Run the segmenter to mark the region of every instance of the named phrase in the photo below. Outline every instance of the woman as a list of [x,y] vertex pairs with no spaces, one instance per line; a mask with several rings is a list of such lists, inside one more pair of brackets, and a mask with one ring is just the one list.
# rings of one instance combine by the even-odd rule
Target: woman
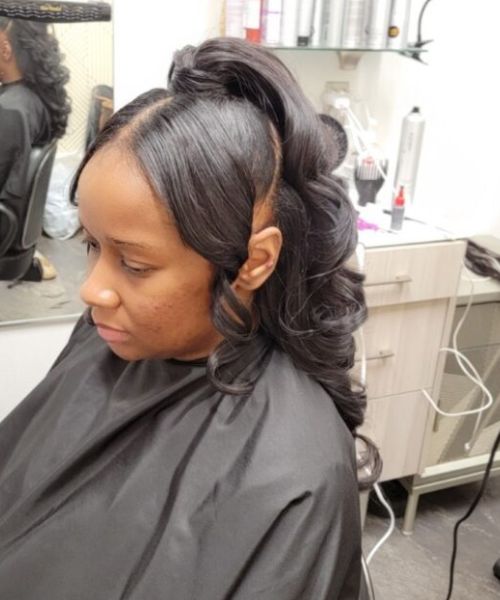
[[[0,17],[0,190],[4,189],[12,166],[13,155],[27,147],[42,146],[55,139],[63,136],[66,129],[70,107],[68,97],[64,87],[69,79],[69,71],[61,64],[62,60],[56,38],[48,32],[46,24]],[[9,129],[9,135],[2,135],[4,127],[8,127],[12,120],[12,113],[18,113],[22,127],[14,136]],[[8,190],[19,195],[18,187],[23,182],[10,180]]]
[[[26,195],[27,173],[32,146],[43,146],[65,134],[70,108],[69,100],[64,87],[69,78],[68,70],[62,64],[57,39],[49,33],[46,24],[0,17],[0,200],[12,210],[19,221],[23,221],[26,210],[22,203]],[[52,278],[53,267],[40,255],[44,269],[44,278]],[[0,216],[0,241],[6,230]]]
[[363,418],[365,398],[349,377],[354,351],[352,333],[366,316],[360,275],[344,266],[356,243],[355,214],[338,180],[330,175],[320,120],[283,64],[268,51],[239,40],[217,39],[177,52],[170,72],[168,90],[146,92],[113,116],[92,144],[76,176],[75,189],[89,256],[89,272],[80,294],[89,307],[48,376],[3,423],[0,433],[0,597],[22,600],[41,598],[144,599],[358,599],[360,592],[360,531],[354,435]]

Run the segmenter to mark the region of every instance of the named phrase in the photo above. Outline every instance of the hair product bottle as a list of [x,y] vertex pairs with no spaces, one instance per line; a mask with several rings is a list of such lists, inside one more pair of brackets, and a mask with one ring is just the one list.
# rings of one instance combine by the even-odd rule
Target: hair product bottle
[[325,41],[325,24],[324,20],[325,14],[325,0],[315,0],[314,4],[313,21],[313,29],[311,39],[311,46],[321,46]]
[[387,43],[387,35],[391,5],[391,0],[372,0],[369,5],[369,11],[367,25],[367,47],[375,49],[380,48],[385,48]]
[[245,5],[244,0],[226,0],[225,13],[225,36],[243,38],[245,37],[244,20]]
[[345,6],[345,0],[325,0],[326,4],[325,9],[325,16],[327,20],[326,33],[326,45],[329,47],[337,48],[341,46],[342,42],[342,34]]
[[301,0],[299,4],[298,30],[297,45],[300,46],[308,46],[311,38],[313,21],[314,0]]
[[411,4],[411,0],[392,0],[392,4],[390,13],[388,31],[387,47],[393,49],[406,48],[408,41],[408,32]]
[[259,43],[261,42],[261,0],[246,0],[245,7],[245,17],[244,21],[245,29],[245,36],[248,41]]
[[397,195],[393,202],[391,213],[391,223],[390,228],[397,231],[401,230],[403,225],[405,208],[405,203],[404,186],[401,186]]
[[289,46],[293,47],[297,45],[298,18],[299,0],[283,0],[282,13],[281,36],[281,44],[284,46]]
[[342,39],[342,46],[346,48],[361,48],[365,46],[366,38],[365,32],[366,20],[366,13],[367,5],[365,0],[346,0],[343,24]]
[[414,204],[415,188],[419,162],[425,125],[425,121],[418,107],[414,107],[410,113],[404,117],[402,124],[401,135],[396,170],[394,187],[399,190],[403,186],[404,188],[406,201],[410,205]]
[[282,0],[264,0],[262,14],[262,43],[269,45],[277,45],[280,44],[282,12]]

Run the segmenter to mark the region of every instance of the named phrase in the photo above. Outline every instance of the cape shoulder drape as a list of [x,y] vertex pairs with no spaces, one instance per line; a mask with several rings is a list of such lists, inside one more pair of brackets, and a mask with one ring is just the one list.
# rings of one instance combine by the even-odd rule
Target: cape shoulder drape
[[293,367],[288,357],[275,349],[251,396],[236,397],[215,392],[208,382],[204,363],[154,360],[127,362],[116,357],[88,324],[81,320],[54,367],[38,387],[0,424],[0,598],[12,600],[221,600],[225,599],[296,600],[357,600],[360,586],[360,525],[353,441],[328,394],[308,376]]

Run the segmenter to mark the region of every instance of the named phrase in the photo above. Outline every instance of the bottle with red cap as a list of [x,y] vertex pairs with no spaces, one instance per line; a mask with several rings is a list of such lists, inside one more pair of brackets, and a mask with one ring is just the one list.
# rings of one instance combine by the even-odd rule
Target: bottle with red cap
[[405,203],[404,186],[400,186],[398,194],[394,200],[391,215],[391,229],[401,231],[403,224],[405,208]]
[[245,34],[245,38],[249,41],[257,43],[261,43],[261,14],[262,4],[261,0],[246,0],[244,19]]

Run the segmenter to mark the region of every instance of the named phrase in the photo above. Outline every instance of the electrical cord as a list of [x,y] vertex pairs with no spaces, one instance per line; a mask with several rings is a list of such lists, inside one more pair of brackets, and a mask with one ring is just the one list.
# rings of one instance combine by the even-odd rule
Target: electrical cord
[[418,21],[417,36],[417,40],[416,47],[421,47],[426,44],[430,43],[432,40],[423,41],[422,38],[422,22],[424,13],[427,7],[431,0],[426,0],[421,9],[419,15]]
[[[422,40],[422,22],[424,13],[427,7],[431,0],[426,0],[423,5],[420,11],[418,19],[417,37],[417,41],[412,45],[409,46],[419,50],[434,40]],[[423,61],[421,56],[419,52],[410,50],[410,51],[404,53],[405,55],[418,61],[424,64],[428,64]]]
[[[468,315],[472,302],[474,291],[474,282],[486,280],[490,278],[473,279],[465,275],[471,285],[471,289],[465,311],[455,329],[452,338],[452,348],[443,348],[439,350],[453,353],[461,369],[469,379],[479,386],[487,400],[485,404],[477,409],[452,413],[440,409],[429,394],[425,390],[421,390],[436,412],[444,416],[464,416],[476,414],[477,418],[476,423],[471,441],[465,444],[466,451],[470,451],[472,442],[477,432],[482,414],[493,404],[493,398],[491,393],[485,385],[476,369],[468,359],[458,349],[458,335]],[[456,523],[454,530],[452,557],[450,567],[450,580],[447,600],[451,597],[453,585],[454,568],[457,550],[457,534],[459,525],[470,516],[482,496],[491,468],[496,450],[500,440],[500,432],[491,452],[489,461],[483,479],[480,491],[465,516]],[[375,484],[374,489],[381,503],[389,514],[390,522],[388,529],[375,545],[368,555],[365,568],[369,577],[368,566],[376,553],[392,534],[395,528],[395,518],[393,510],[384,495],[379,485]],[[361,362],[360,379],[363,386],[366,382],[366,371],[367,365],[365,344],[363,330],[361,327],[359,331]],[[362,243],[358,243],[355,253],[359,270],[364,273],[366,248]]]
[[432,407],[439,415],[450,417],[460,417],[472,415],[477,415],[476,421],[471,438],[464,446],[465,452],[470,452],[474,440],[477,434],[482,417],[484,412],[492,406],[494,400],[492,395],[474,366],[468,358],[458,350],[457,338],[461,328],[467,317],[471,306],[474,293],[474,281],[485,281],[491,278],[473,279],[464,274],[462,276],[470,282],[471,288],[465,311],[457,325],[452,336],[452,347],[441,347],[438,352],[448,352],[454,355],[458,364],[465,376],[480,388],[482,392],[482,399],[487,398],[486,402],[481,406],[477,408],[463,411],[451,412],[442,410],[427,391],[423,388],[421,391]]
[[364,577],[365,581],[367,585],[368,596],[368,600],[375,600],[375,594],[373,584],[367,563],[363,555],[362,554],[361,559],[362,570]]
[[[381,503],[387,511],[390,519],[389,527],[385,533],[378,541],[367,556],[365,568],[369,577],[368,566],[376,553],[392,534],[395,528],[395,515],[388,501],[384,495],[378,483],[374,483],[374,490]],[[360,383],[364,386],[366,383],[367,361],[365,341],[362,326],[358,330],[359,339],[360,363]],[[363,243],[358,242],[355,252],[357,266],[360,272],[364,272],[365,268],[365,259],[366,249]],[[374,597],[373,588],[371,592],[373,599]],[[371,579],[369,579],[370,584],[371,586]]]
[[[455,417],[477,415],[475,426],[470,441],[465,444],[465,452],[470,452],[474,440],[479,429],[480,421],[485,411],[493,405],[493,397],[475,368],[472,364],[457,348],[457,337],[470,309],[474,292],[474,282],[487,281],[491,277],[471,279],[465,272],[462,276],[470,282],[471,289],[465,311],[457,325],[452,337],[452,348],[441,347],[440,351],[451,352],[456,358],[458,364],[466,376],[482,390],[483,396],[487,398],[487,402],[479,408],[465,411],[451,412],[444,411],[439,408],[432,398],[425,390],[421,390],[436,412],[444,416]],[[450,600],[453,588],[455,564],[458,546],[458,528],[474,511],[482,496],[486,486],[497,449],[500,443],[500,431],[493,445],[479,491],[464,516],[457,521],[454,527],[452,553],[450,562],[449,585],[446,600]]]
[[454,527],[453,536],[453,546],[450,564],[449,583],[446,600],[450,600],[453,590],[455,564],[458,546],[458,527],[472,514],[480,500],[484,492],[489,476],[496,452],[500,443],[500,430],[492,447],[486,469],[482,481],[481,486],[476,496],[464,516],[457,521]]
[[388,501],[382,491],[382,490],[376,482],[374,485],[374,489],[381,503],[387,511],[389,515],[390,521],[389,527],[386,532],[379,540],[369,553],[366,560],[368,566],[376,553],[392,534],[395,528],[396,521],[394,513]]

